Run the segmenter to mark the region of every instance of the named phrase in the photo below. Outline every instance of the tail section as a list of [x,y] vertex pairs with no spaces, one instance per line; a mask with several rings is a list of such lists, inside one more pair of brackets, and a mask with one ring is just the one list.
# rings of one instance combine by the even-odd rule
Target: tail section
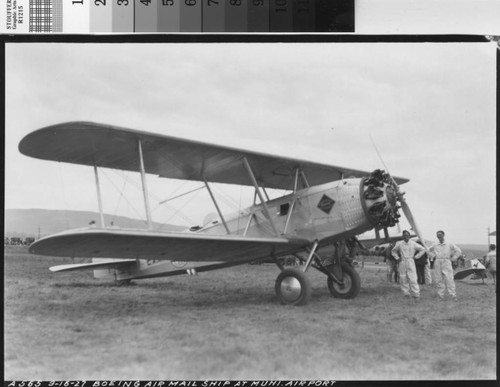
[[74,264],[63,265],[53,266],[49,268],[50,271],[55,272],[81,271],[84,270],[94,270],[94,275],[97,279],[96,272],[107,271],[113,269],[123,269],[126,267],[133,266],[137,261],[133,259],[117,259],[97,258],[93,258],[92,263]]
[[53,272],[65,272],[72,271],[93,270],[94,278],[98,279],[122,281],[126,280],[154,278],[187,274],[194,275],[200,272],[214,270],[241,264],[242,263],[213,262],[208,264],[205,262],[187,262],[163,260],[127,259],[97,258],[92,258],[92,263],[61,265],[48,268]]

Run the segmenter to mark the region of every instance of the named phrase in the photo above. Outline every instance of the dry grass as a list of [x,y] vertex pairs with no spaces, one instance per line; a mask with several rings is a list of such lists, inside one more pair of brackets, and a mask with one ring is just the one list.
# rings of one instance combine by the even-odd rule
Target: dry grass
[[137,281],[134,286],[120,287],[94,280],[90,273],[51,274],[47,266],[63,263],[61,259],[36,257],[10,252],[5,257],[5,380],[35,379],[50,380],[82,379],[274,379],[393,380],[496,379],[496,294],[480,281],[457,282],[458,302],[437,302],[433,288],[424,287],[420,303],[404,299],[398,287],[385,281],[384,269],[373,265],[361,270],[362,290],[355,300],[334,299],[329,295],[324,275],[315,271],[309,272],[313,282],[313,299],[304,307],[280,306],[274,294],[274,282],[279,270],[271,265],[248,265],[202,274],[196,277],[183,276],[163,279]]

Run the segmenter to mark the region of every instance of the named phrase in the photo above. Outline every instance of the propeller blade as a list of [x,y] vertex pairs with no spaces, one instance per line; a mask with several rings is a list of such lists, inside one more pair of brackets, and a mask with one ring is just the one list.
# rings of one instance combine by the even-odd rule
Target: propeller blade
[[425,243],[425,241],[420,230],[417,225],[416,221],[405,199],[404,198],[401,202],[401,206],[404,214],[411,226],[414,231],[417,235],[427,252],[427,247]]
[[395,180],[390,173],[371,135],[370,134],[370,138],[375,150],[381,161],[385,169],[387,174],[391,180],[403,212],[410,225],[415,232],[422,243],[426,251],[428,251],[425,241],[421,232],[417,225],[416,221],[404,197],[404,193],[400,190],[399,186]]

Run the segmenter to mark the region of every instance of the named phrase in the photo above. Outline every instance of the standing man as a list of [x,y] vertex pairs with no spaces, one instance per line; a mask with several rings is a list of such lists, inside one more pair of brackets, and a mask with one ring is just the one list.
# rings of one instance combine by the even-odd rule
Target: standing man
[[[425,265],[428,263],[427,254],[424,253],[420,258],[415,257],[414,259],[416,267],[417,277],[417,281],[419,285],[423,285],[426,283],[425,280]],[[415,241],[423,247],[423,243],[419,240]]]
[[486,274],[487,282],[488,286],[492,281],[495,286],[495,292],[496,290],[496,246],[495,244],[491,244],[489,248],[490,251],[488,253],[485,259]]
[[432,274],[432,270],[434,262],[431,263],[428,258],[428,260],[427,263],[424,268],[424,272],[425,282],[428,286],[429,285],[433,283]]
[[392,278],[394,277],[394,281],[395,283],[399,283],[398,272],[398,267],[397,262],[392,255],[392,250],[394,246],[391,242],[386,249],[385,254],[384,261],[386,262],[387,272],[387,278],[388,282],[392,282]]
[[445,232],[440,230],[436,234],[439,242],[433,244],[429,249],[429,256],[435,259],[434,264],[434,278],[436,285],[439,298],[444,300],[445,288],[446,288],[451,298],[456,301],[457,300],[454,279],[454,275],[452,265],[452,261],[455,262],[462,253],[460,249],[455,244],[444,241]]
[[401,289],[406,297],[413,296],[414,299],[418,300],[420,295],[420,290],[417,281],[417,277],[415,263],[414,259],[419,259],[426,252],[424,247],[410,240],[410,231],[404,230],[402,234],[403,236],[403,241],[398,241],[392,251],[392,254],[395,259],[399,261],[399,277]]

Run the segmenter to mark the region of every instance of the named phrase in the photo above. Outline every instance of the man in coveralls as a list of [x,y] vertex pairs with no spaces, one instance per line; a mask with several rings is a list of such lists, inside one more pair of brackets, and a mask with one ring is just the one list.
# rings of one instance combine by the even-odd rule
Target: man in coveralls
[[490,250],[486,257],[485,261],[486,271],[487,283],[488,285],[493,284],[495,285],[495,292],[496,290],[496,247],[495,243],[490,245]]
[[463,252],[454,244],[444,240],[445,232],[440,230],[436,234],[439,242],[433,244],[429,249],[429,255],[431,258],[435,258],[434,267],[434,278],[436,285],[439,298],[444,300],[445,288],[446,288],[451,298],[456,301],[457,300],[454,279],[454,275],[452,265],[452,261],[456,261]]
[[402,234],[403,236],[403,240],[397,242],[391,253],[395,259],[399,261],[399,277],[401,289],[406,297],[412,296],[416,300],[418,300],[420,296],[420,290],[417,281],[417,276],[414,258],[417,259],[426,253],[425,248],[415,242],[410,240],[410,231],[404,230]]

